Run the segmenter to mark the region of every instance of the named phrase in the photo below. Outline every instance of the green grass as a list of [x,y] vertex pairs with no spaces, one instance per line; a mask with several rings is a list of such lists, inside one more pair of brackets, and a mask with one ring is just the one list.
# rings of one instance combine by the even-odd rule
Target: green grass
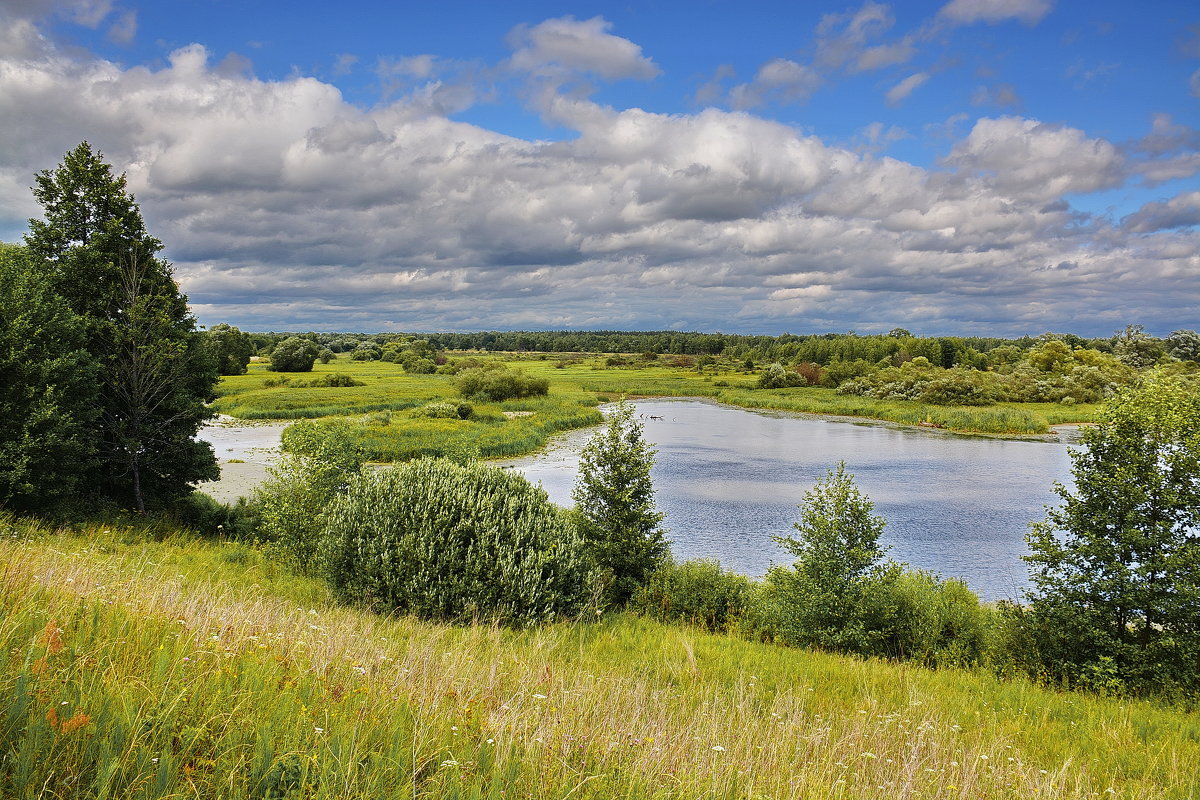
[[173,535],[154,540],[136,532],[98,527],[55,533],[36,525],[1,521],[0,687],[0,796],[16,798],[180,797],[758,798],[1190,798],[1200,789],[1200,717],[1149,704],[1051,692],[1019,681],[778,648],[622,615],[519,632],[489,627],[446,627],[334,606],[322,584],[282,573],[253,549]]
[[[223,378],[215,408],[220,413],[248,420],[313,418],[343,416],[363,418],[359,438],[372,460],[393,461],[444,453],[456,448],[476,448],[486,457],[512,457],[541,449],[555,433],[599,423],[596,401],[625,397],[703,397],[739,407],[875,419],[910,425],[930,423],[955,432],[1006,435],[1044,434],[1052,423],[1092,421],[1097,406],[1006,403],[983,407],[952,407],[865,398],[816,387],[769,390],[754,390],[757,377],[722,363],[702,374],[693,369],[669,366],[666,358],[649,364],[635,358],[633,367],[604,367],[605,357],[523,357],[516,354],[469,354],[474,358],[495,359],[551,381],[550,395],[529,401],[476,405],[477,416],[469,421],[435,420],[413,417],[410,411],[433,401],[459,400],[452,375],[408,375],[395,363],[338,361],[314,367],[313,375],[299,376],[303,380],[333,372],[348,374],[365,385],[340,388],[265,387],[264,383],[280,375],[267,371],[265,364],[253,364],[246,375]],[[503,412],[532,411],[532,416],[508,418]]]

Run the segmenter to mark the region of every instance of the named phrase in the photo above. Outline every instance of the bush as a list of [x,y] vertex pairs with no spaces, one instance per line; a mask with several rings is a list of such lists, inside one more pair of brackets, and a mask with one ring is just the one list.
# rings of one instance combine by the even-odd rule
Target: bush
[[223,504],[203,492],[195,491],[175,502],[168,511],[168,517],[179,526],[192,530],[202,536],[209,537],[225,536],[236,539],[245,539],[251,537],[257,523],[256,510],[241,497],[235,505]]
[[457,388],[465,398],[479,398],[484,401],[496,402],[547,394],[549,387],[549,379],[529,376],[522,372],[498,365],[490,368],[484,367],[467,369],[460,372],[456,382]]
[[716,560],[704,559],[689,560],[681,563],[668,559],[635,593],[629,606],[633,610],[662,621],[684,621],[701,626],[710,631],[729,631],[736,628],[745,613],[753,586],[747,577],[722,568]]
[[979,665],[987,655],[994,625],[994,612],[981,605],[977,596],[962,582],[954,579],[944,581],[925,571],[903,571],[885,586],[882,618],[888,619],[888,638],[884,645],[885,654],[893,657],[917,661],[929,666],[949,666],[972,667]]
[[293,564],[303,572],[311,571],[323,524],[321,516],[336,495],[345,488],[351,476],[362,468],[364,457],[354,438],[350,424],[341,420],[320,423],[304,420],[289,427],[283,432],[282,445],[286,455],[279,465],[270,469],[270,479],[255,491],[254,500],[261,513],[257,536],[274,558]]
[[757,388],[768,389],[785,388],[808,385],[808,379],[796,372],[787,369],[779,363],[772,363],[760,376],[757,384]]
[[385,612],[411,613],[424,618],[464,622],[483,620],[518,626],[574,616],[583,608],[591,587],[590,566],[579,536],[564,512],[550,502],[545,492],[516,474],[475,463],[460,465],[444,459],[421,459],[381,473],[360,473],[329,510],[323,540],[323,566],[338,598],[365,603]]
[[467,402],[455,403],[437,401],[429,403],[423,407],[415,409],[411,412],[412,416],[440,419],[469,419],[474,413],[473,407]]
[[297,383],[292,385],[319,388],[344,388],[356,386],[364,386],[364,382],[356,380],[347,374],[337,373],[330,373],[313,379],[304,383]]
[[319,346],[310,340],[293,336],[279,343],[271,353],[271,370],[281,372],[308,372],[312,370],[313,365],[319,354]]

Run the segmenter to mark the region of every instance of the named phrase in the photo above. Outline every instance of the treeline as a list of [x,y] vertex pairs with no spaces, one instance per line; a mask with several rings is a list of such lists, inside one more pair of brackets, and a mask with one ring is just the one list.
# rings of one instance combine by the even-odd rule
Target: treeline
[[964,367],[984,370],[998,360],[989,356],[996,349],[1005,348],[999,359],[1007,360],[1048,340],[1059,341],[1071,349],[1088,349],[1109,354],[1119,351],[1123,342],[1132,339],[1152,356],[1180,348],[1182,358],[1195,357],[1200,340],[1179,336],[1195,332],[1178,331],[1161,340],[1147,335],[1141,326],[1131,325],[1109,337],[1088,339],[1069,333],[1053,333],[1015,338],[968,336],[921,337],[899,328],[882,335],[859,335],[854,332],[773,336],[667,331],[632,332],[614,331],[492,331],[469,333],[385,333],[273,332],[248,334],[261,355],[269,355],[275,344],[292,337],[304,338],[334,353],[382,349],[388,345],[422,343],[434,351],[532,352],[537,353],[652,353],[658,355],[718,356],[756,363],[813,364],[821,366],[859,361],[875,364],[886,361],[895,366],[919,357],[941,368]]

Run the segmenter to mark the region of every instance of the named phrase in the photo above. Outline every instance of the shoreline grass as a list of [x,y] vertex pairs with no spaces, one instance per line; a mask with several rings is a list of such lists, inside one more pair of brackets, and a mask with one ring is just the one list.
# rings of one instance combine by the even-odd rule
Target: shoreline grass
[[56,533],[34,523],[0,522],[3,570],[0,672],[5,702],[0,785],[8,797],[262,797],[811,798],[1079,798],[1189,798],[1200,788],[1200,717],[1147,703],[1051,692],[1021,681],[780,648],[623,615],[520,632],[485,626],[449,627],[334,606],[321,584],[283,573],[253,549],[170,534],[158,541],[136,532],[101,526]]
[[[983,407],[941,406],[907,401],[879,400],[813,387],[766,390],[755,389],[756,377],[719,364],[704,373],[663,362],[635,362],[634,366],[607,367],[605,357],[549,358],[502,354],[470,357],[498,360],[551,382],[550,395],[535,400],[477,404],[475,417],[466,421],[420,419],[413,411],[431,402],[459,400],[450,375],[407,375],[399,365],[383,362],[354,362],[343,359],[314,367],[314,374],[345,372],[364,385],[348,387],[267,387],[265,383],[278,375],[255,363],[246,375],[223,377],[215,411],[245,420],[362,417],[358,438],[372,460],[387,462],[445,453],[464,448],[477,450],[486,458],[516,457],[541,450],[556,433],[599,423],[596,403],[620,397],[699,397],[740,408],[793,412],[941,428],[953,433],[996,436],[1036,436],[1048,434],[1050,425],[1091,422],[1097,406],[1044,403],[1000,403]],[[511,411],[533,412],[520,418],[504,416]]]

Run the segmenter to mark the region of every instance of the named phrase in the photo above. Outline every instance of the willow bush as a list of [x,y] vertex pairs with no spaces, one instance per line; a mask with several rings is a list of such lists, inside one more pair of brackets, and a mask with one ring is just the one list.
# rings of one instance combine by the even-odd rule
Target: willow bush
[[430,619],[467,622],[481,620],[519,626],[575,615],[582,609],[591,586],[591,566],[580,539],[568,516],[522,476],[476,463],[457,464],[445,459],[420,459],[381,473],[359,473],[327,511],[323,545],[325,569],[336,594],[344,601],[366,603],[382,611],[408,613]]

